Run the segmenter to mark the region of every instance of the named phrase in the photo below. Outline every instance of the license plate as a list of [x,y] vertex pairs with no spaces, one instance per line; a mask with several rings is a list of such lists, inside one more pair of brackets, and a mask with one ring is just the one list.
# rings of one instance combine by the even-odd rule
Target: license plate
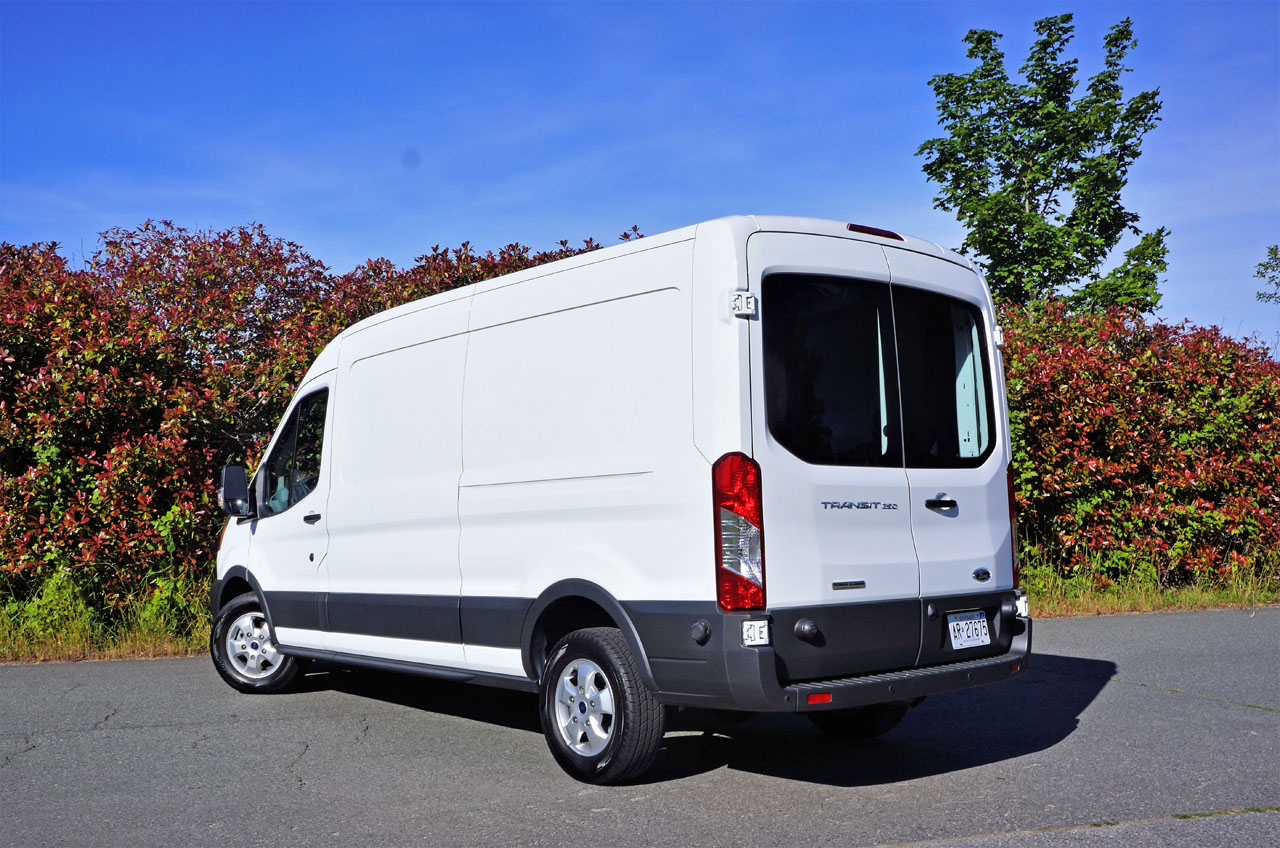
[[990,644],[990,634],[985,613],[981,611],[949,614],[947,618],[952,648],[957,649]]
[[770,644],[769,622],[765,620],[742,621],[742,643],[743,647],[766,646]]

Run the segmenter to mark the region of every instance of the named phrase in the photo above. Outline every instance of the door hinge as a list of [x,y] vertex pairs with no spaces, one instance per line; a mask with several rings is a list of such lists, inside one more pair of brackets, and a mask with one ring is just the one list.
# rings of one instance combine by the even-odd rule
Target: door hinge
[[758,311],[758,296],[745,291],[733,291],[731,295],[731,311],[736,317],[747,319],[756,318]]

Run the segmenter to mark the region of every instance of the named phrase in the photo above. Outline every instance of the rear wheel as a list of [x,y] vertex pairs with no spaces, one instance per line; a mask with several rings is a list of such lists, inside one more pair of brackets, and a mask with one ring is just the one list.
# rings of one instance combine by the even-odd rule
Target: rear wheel
[[234,598],[220,609],[211,627],[210,648],[212,660],[220,676],[235,689],[248,693],[275,693],[283,691],[292,683],[300,668],[300,660],[280,653],[274,643],[262,605],[254,594],[248,593]]
[[664,730],[665,713],[642,682],[633,659],[622,636],[617,628],[591,628],[571,632],[553,647],[541,682],[540,719],[550,750],[563,769],[577,779],[594,784],[612,784],[634,778],[647,769],[656,756]]
[[808,717],[815,726],[826,734],[835,738],[849,740],[865,740],[879,736],[893,729],[904,717],[909,707],[907,703],[885,703],[842,710],[820,711],[808,713]]

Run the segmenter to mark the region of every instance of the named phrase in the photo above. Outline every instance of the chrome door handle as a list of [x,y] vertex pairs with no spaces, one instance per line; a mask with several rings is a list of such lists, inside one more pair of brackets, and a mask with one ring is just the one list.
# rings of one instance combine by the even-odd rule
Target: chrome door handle
[[303,521],[309,524],[313,524],[319,521],[322,517],[320,513],[311,513],[304,516]]

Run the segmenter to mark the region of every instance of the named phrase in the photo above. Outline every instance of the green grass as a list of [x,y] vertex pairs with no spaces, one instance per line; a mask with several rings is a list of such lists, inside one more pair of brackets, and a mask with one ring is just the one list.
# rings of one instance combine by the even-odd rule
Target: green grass
[[150,596],[124,608],[107,611],[94,609],[66,572],[58,572],[44,582],[38,591],[21,599],[0,597],[0,663],[185,656],[206,652],[210,619],[208,604],[209,577],[200,577],[178,580],[161,576],[154,581]]
[[1210,581],[1181,585],[1162,585],[1152,569],[1134,568],[1127,575],[1116,578],[1108,576],[1100,569],[1085,568],[1068,578],[1055,569],[1033,563],[1022,568],[1023,586],[1029,593],[1032,617],[1048,618],[1072,616],[1155,612],[1220,608],[1241,608],[1263,606],[1280,602],[1280,579],[1273,568],[1259,568]]
[[106,632],[32,635],[17,628],[7,619],[0,617],[0,664],[17,663],[192,656],[207,652],[208,633],[173,634],[137,625],[121,625]]

